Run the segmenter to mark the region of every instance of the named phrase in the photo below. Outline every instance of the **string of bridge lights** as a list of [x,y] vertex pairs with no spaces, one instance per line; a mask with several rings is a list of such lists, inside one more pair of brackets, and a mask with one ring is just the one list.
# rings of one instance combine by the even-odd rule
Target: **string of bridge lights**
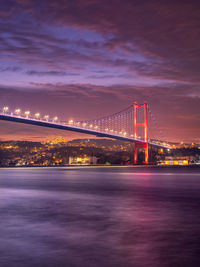
[[[21,109],[19,108],[15,109],[14,112],[9,112],[9,107],[5,106],[4,108],[3,106],[3,110],[2,114],[5,115],[7,115],[24,118],[27,119],[34,119],[47,122],[59,123],[58,117],[56,116],[51,119],[50,119],[49,115],[44,115],[43,119],[38,111],[37,113],[36,113],[32,116],[31,117],[31,112],[28,110],[22,113]],[[99,131],[100,130],[98,125],[88,124],[85,122],[83,122],[75,121],[71,119],[67,122],[60,122],[61,125],[68,125],[76,127],[82,127],[86,129],[93,129],[97,131]],[[107,133],[109,133],[123,136],[128,137],[127,132],[123,131],[117,131],[112,129],[106,128],[103,130]],[[129,137],[133,138],[134,137],[132,133]]]

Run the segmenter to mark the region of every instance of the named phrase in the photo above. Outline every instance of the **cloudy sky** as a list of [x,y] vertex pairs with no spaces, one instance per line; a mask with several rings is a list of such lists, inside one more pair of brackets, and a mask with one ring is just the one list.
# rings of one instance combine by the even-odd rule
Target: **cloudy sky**
[[[57,115],[60,119],[91,119],[114,113],[121,109],[125,108],[136,101],[140,103],[147,102],[158,123],[164,137],[170,141],[200,142],[200,2],[193,0],[100,0],[0,0],[0,107],[9,106],[11,110],[19,107],[23,110],[29,109],[33,112],[39,112],[43,114]],[[17,139],[38,140],[60,135],[66,136],[66,133],[37,127],[18,125],[7,122],[0,122],[0,139]],[[77,138],[78,134],[73,134],[73,138]]]

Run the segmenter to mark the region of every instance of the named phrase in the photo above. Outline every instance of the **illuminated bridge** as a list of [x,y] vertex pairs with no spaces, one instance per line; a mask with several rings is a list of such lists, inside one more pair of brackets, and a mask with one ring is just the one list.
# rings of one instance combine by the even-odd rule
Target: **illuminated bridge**
[[148,127],[147,114],[148,108],[146,103],[142,104],[133,103],[134,104],[125,109],[111,115],[96,119],[90,120],[76,121],[72,120],[66,121],[60,121],[57,117],[51,118],[47,115],[42,117],[39,112],[33,115],[32,117],[30,111],[26,111],[23,113],[19,108],[11,112],[8,107],[4,107],[0,112],[0,120],[9,121],[33,125],[46,127],[64,130],[77,132],[92,135],[99,137],[103,137],[127,141],[135,143],[134,156],[134,163],[137,164],[137,149],[143,149],[145,153],[145,164],[148,164],[148,151],[149,145],[167,149],[171,147],[169,145],[160,141],[151,141],[148,137]]

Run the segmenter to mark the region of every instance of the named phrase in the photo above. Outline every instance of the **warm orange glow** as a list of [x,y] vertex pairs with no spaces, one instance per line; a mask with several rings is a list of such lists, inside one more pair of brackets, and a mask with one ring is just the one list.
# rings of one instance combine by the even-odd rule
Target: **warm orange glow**
[[40,113],[35,113],[35,117],[38,119],[40,117]]
[[26,118],[27,117],[30,115],[30,111],[25,111]]
[[87,155],[83,155],[81,158],[81,156],[75,157],[69,157],[69,164],[76,164],[80,165],[79,164],[83,165],[96,164],[96,157],[88,157]]
[[20,114],[21,110],[20,109],[16,109],[15,112],[17,115]]
[[49,118],[49,115],[45,115],[44,118],[46,120],[50,119]]
[[6,106],[7,107],[3,107],[3,111],[6,112],[7,112],[9,108]]

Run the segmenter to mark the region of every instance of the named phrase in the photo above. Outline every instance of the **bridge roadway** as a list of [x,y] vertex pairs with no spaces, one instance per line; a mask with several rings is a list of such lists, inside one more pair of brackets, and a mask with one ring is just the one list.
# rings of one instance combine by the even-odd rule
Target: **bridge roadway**
[[[137,139],[132,138],[124,136],[121,136],[109,133],[101,132],[100,132],[93,130],[82,128],[74,126],[61,124],[52,122],[39,120],[30,118],[26,118],[18,116],[13,116],[5,114],[0,114],[0,120],[15,122],[20,123],[33,125],[45,127],[58,129],[63,130],[72,131],[86,134],[98,136],[96,137],[103,137],[121,140],[124,141],[132,142],[136,142],[143,143],[144,141]],[[148,143],[148,144],[154,146],[162,148],[168,148],[166,149],[170,148],[164,145],[150,142],[148,142]]]

